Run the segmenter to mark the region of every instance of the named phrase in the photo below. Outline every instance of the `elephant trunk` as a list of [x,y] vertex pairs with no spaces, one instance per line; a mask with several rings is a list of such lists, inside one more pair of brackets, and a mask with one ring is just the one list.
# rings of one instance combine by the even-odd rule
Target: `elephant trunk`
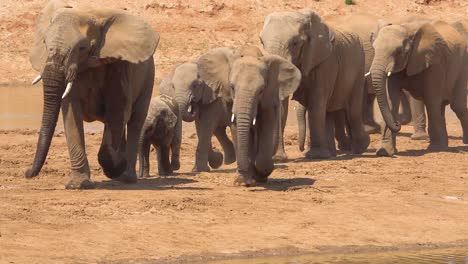
[[[192,101],[193,97],[193,95],[191,91],[176,91],[176,93],[175,98],[178,104],[179,108],[180,115],[185,122],[192,122],[197,118],[198,114],[198,104]],[[190,110],[188,109],[191,108]]]
[[59,115],[62,99],[62,95],[65,89],[65,75],[59,64],[53,63],[48,63],[44,69],[42,76],[43,82],[43,92],[44,100],[42,120],[36,151],[32,167],[26,171],[26,177],[29,178],[34,177],[38,175],[44,163],[48,153]]
[[298,142],[300,151],[304,151],[305,142],[306,136],[306,123],[307,125],[306,118],[306,109],[302,104],[298,104],[296,108],[296,114],[298,125],[299,134],[298,138]]
[[384,62],[387,60],[375,58],[370,70],[372,78],[372,83],[375,91],[378,104],[384,120],[387,125],[391,131],[396,132],[400,131],[401,127],[400,122],[396,121],[390,109],[387,96],[387,79],[386,66],[389,64]]
[[238,108],[236,112],[237,137],[238,165],[238,171],[240,175],[247,176],[249,172],[251,165],[250,155],[251,143],[254,143],[251,137],[251,126],[255,113],[253,112],[254,100],[255,102],[253,94],[252,96],[243,96],[241,97],[247,100],[241,100],[242,104]]

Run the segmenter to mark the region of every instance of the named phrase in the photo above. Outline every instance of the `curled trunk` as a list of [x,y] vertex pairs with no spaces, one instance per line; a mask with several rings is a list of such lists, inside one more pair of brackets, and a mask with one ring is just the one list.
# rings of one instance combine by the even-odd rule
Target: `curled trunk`
[[399,122],[395,120],[389,106],[387,95],[387,78],[386,65],[388,64],[383,63],[379,63],[379,61],[383,61],[385,60],[374,59],[374,62],[371,68],[372,83],[375,91],[378,104],[384,120],[389,129],[394,132],[398,132],[401,128],[401,126]]
[[45,68],[42,75],[44,91],[44,100],[42,121],[34,160],[31,168],[26,171],[26,177],[29,178],[34,177],[38,175],[44,163],[48,153],[59,115],[62,100],[61,98],[65,88],[65,74],[60,70],[60,66],[55,64],[48,64]]
[[306,118],[306,109],[303,105],[299,104],[298,104],[296,108],[296,114],[298,126],[298,134],[299,134],[298,138],[298,142],[300,151],[304,151],[305,147],[306,131],[306,123],[307,125]]

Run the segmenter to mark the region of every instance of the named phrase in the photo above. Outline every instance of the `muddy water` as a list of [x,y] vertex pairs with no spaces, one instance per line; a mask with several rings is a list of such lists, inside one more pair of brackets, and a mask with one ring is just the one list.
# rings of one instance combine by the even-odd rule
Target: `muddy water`
[[[0,86],[0,129],[39,129],[41,123],[43,102],[42,87],[40,84],[33,86],[29,85],[11,86]],[[98,122],[94,122],[92,123],[85,123],[85,130],[88,132],[101,131],[103,126]],[[62,117],[60,116],[56,131],[63,131]]]
[[366,263],[373,264],[392,264],[396,263],[401,264],[468,264],[468,248],[457,248],[455,249],[451,249],[424,251],[393,252],[379,253],[357,254],[330,255],[328,254],[293,257],[277,258],[252,259],[238,260],[232,260],[212,262],[207,262],[210,264],[320,264],[362,264]]

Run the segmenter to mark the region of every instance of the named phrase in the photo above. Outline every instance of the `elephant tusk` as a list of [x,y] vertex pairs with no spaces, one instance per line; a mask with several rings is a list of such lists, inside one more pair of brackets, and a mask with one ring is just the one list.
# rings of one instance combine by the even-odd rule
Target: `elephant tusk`
[[253,126],[255,126],[256,122],[256,117],[255,117],[252,122]]
[[387,77],[390,77],[392,73],[393,72],[388,72],[387,75]]
[[39,82],[42,78],[42,77],[43,76],[39,75],[32,81],[32,85],[34,85]]
[[191,113],[192,111],[192,107],[190,104],[188,107],[188,112]]
[[366,77],[370,75],[370,72],[367,72],[364,76]]
[[63,95],[62,94],[62,99],[63,99],[70,93],[72,86],[73,83],[71,82],[69,82],[66,87],[66,89]]
[[297,110],[297,107],[295,106],[292,108],[295,110]]
[[232,113],[231,119],[231,123],[234,123],[235,119],[235,115],[233,114]]

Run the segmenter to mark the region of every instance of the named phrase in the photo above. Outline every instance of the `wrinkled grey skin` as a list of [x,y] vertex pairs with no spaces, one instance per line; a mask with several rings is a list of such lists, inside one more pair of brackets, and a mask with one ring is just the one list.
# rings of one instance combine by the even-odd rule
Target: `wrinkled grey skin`
[[[134,183],[137,179],[135,168],[137,155],[138,141],[147,111],[153,87],[154,73],[153,54],[159,41],[159,36],[148,24],[136,17],[114,10],[81,9],[73,8],[60,1],[50,1],[41,12],[36,23],[35,42],[31,50],[30,59],[32,65],[42,76],[44,95],[44,109],[37,147],[32,167],[26,171],[26,177],[30,178],[38,175],[46,159],[61,107],[71,165],[71,178],[65,187],[71,189],[93,187],[90,177],[90,171],[86,155],[83,126],[83,121],[91,122],[97,120],[105,124],[103,139],[98,155],[98,160],[106,176],[113,179],[127,183]],[[70,93],[62,100],[68,82],[72,83]]]
[[[400,90],[405,89],[417,100],[425,105],[428,113],[428,123],[430,142],[428,149],[432,151],[444,150],[448,148],[448,139],[445,120],[445,107],[448,103],[460,120],[463,130],[463,143],[468,144],[468,110],[466,106],[467,98],[468,60],[466,39],[452,26],[442,21],[432,21],[434,22],[408,23],[383,27],[379,32],[374,42],[375,56],[371,69],[371,74],[379,105],[386,124],[383,130],[381,147],[377,151],[378,156],[390,156],[396,153],[396,133],[399,129],[399,124],[395,122],[399,101]],[[388,78],[388,72],[393,73]],[[388,101],[387,93],[390,97]]]
[[362,115],[362,101],[364,90],[364,68],[365,64],[363,47],[357,35],[345,29],[340,29],[330,26],[323,22],[319,16],[309,9],[292,12],[278,12],[270,14],[266,17],[260,38],[266,51],[280,56],[291,62],[301,70],[302,76],[301,84],[294,94],[293,99],[298,101],[308,109],[310,148],[306,154],[307,158],[328,158],[336,154],[336,147],[334,141],[334,112],[345,110],[352,136],[352,151],[359,154],[366,150],[370,141],[369,136],[364,130]]
[[161,96],[153,97],[150,104],[140,140],[140,152],[139,156],[140,166],[140,177],[149,177],[150,165],[149,156],[151,144],[156,150],[158,165],[158,176],[168,176],[180,168],[180,157],[181,135],[182,124],[177,103],[173,98],[162,94]]
[[235,149],[233,144],[226,133],[226,128],[231,124],[230,120],[232,113],[231,111],[232,103],[225,100],[219,90],[214,90],[208,86],[206,82],[199,77],[197,64],[192,62],[188,62],[177,66],[171,74],[161,82],[160,90],[161,94],[167,94],[173,96],[177,102],[179,107],[179,112],[183,121],[188,122],[195,122],[198,140],[195,156],[195,164],[192,171],[197,172],[210,171],[210,168],[219,168],[223,162],[223,154],[213,149],[211,140],[214,134],[222,146],[225,155],[224,160],[224,164],[231,164],[236,161]]
[[255,51],[253,55],[250,51],[255,50],[255,47],[246,47],[235,53],[233,58],[231,53],[221,49],[215,49],[201,56],[197,62],[201,77],[211,83],[217,83],[222,85],[218,88],[230,92],[225,95],[233,100],[232,111],[234,115],[232,130],[237,152],[238,177],[235,183],[240,185],[253,186],[258,182],[265,182],[273,170],[273,158],[281,121],[280,112],[280,104],[296,90],[300,82],[301,76],[300,71],[292,64],[278,56],[272,55],[260,55]]

